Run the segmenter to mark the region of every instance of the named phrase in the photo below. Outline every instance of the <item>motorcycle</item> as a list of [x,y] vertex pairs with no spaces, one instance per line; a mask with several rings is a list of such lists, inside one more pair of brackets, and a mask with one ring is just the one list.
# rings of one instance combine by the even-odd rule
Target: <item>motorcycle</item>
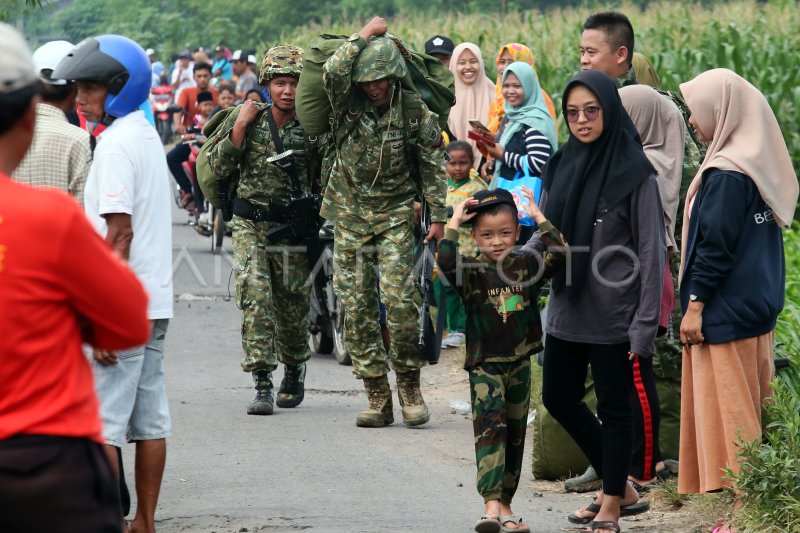
[[169,84],[162,84],[152,89],[149,97],[152,111],[156,121],[156,129],[160,137],[163,144],[168,144],[171,139],[173,132],[173,115],[182,108],[172,103],[173,93]]
[[[187,133],[196,135],[193,139],[183,141],[190,146],[190,154],[188,159],[182,163],[183,169],[192,184],[194,201],[197,211],[193,225],[198,233],[211,238],[211,252],[216,255],[221,253],[226,227],[221,211],[214,207],[205,197],[197,182],[196,163],[200,148],[206,137],[202,135],[198,129],[190,128]],[[178,187],[176,200],[180,197],[180,188]]]
[[345,344],[345,313],[341,302],[336,296],[333,289],[333,224],[326,221],[319,230],[319,239],[322,250],[320,259],[315,268],[320,269],[314,277],[310,299],[309,323],[310,339],[311,346],[315,353],[324,354],[333,354],[338,363],[342,365],[352,365],[351,360]]

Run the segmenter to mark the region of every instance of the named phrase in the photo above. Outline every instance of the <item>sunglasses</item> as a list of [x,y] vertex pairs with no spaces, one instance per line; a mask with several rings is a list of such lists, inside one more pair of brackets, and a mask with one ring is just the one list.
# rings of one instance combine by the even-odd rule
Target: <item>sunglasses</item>
[[576,123],[579,119],[580,113],[583,113],[587,121],[592,121],[596,120],[599,116],[601,108],[597,106],[588,106],[583,109],[568,109],[566,112],[566,118],[567,122],[572,123]]

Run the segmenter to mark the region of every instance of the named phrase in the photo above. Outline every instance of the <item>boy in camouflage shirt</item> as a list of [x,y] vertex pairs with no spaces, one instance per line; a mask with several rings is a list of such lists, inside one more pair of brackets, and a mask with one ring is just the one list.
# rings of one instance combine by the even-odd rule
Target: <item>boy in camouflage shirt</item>
[[[515,202],[509,191],[497,189],[477,192],[456,206],[439,249],[438,264],[442,273],[459,294],[465,306],[467,319],[467,348],[465,368],[469,373],[477,469],[477,488],[485,502],[485,512],[474,528],[480,532],[529,531],[528,527],[511,511],[511,503],[520,479],[530,395],[530,356],[541,350],[542,327],[537,303],[543,280],[550,277],[563,263],[564,242],[560,234],[539,210],[529,189],[524,188],[523,192],[529,200],[527,213],[538,224],[541,242],[551,250],[542,257],[537,254],[522,254],[513,250],[520,233]],[[473,222],[472,237],[482,254],[477,258],[461,255],[458,250],[459,227],[469,221]]]

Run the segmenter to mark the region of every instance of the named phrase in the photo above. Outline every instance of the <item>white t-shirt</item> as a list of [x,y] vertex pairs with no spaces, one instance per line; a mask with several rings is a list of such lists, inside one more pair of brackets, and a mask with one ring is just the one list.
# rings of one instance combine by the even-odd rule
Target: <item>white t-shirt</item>
[[99,136],[86,184],[84,198],[86,215],[100,234],[105,237],[108,230],[103,214],[124,213],[131,215],[133,234],[128,264],[136,274],[149,295],[148,318],[152,320],[173,317],[171,192],[170,187],[171,179],[159,135],[147,121],[142,111],[136,111],[126,116],[117,119]]
[[195,87],[196,83],[193,76],[194,63],[190,61],[186,69],[181,73],[180,80],[178,80],[178,76],[180,69],[180,59],[173,70],[171,80],[173,84],[179,81],[179,83],[174,95],[174,103],[179,101],[180,94],[184,88],[191,87]]

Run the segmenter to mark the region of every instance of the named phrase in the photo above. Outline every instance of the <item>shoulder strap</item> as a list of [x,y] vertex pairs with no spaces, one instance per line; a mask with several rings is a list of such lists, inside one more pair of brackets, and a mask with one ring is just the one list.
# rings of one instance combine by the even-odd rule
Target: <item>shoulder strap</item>
[[296,168],[293,162],[292,154],[284,155],[286,152],[276,124],[270,108],[266,108],[265,111],[273,143],[278,153],[275,157],[279,158],[272,161],[280,168],[287,173],[290,179],[290,185],[294,194],[298,194],[302,191],[298,177]]

